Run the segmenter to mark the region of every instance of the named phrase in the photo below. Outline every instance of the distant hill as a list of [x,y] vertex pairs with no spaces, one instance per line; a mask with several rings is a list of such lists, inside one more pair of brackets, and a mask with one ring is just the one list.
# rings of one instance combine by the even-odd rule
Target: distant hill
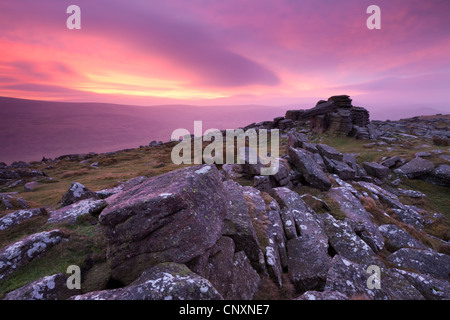
[[146,145],[153,140],[169,141],[174,128],[185,128],[193,133],[193,120],[203,120],[203,130],[211,128],[230,129],[265,120],[271,120],[275,117],[284,115],[286,111],[293,107],[272,107],[255,105],[235,106],[218,106],[202,107],[186,105],[175,105],[153,106],[148,107],[98,103],[85,103],[51,102],[0,97],[0,161],[9,163],[16,160],[28,161],[39,160],[43,157],[55,157],[63,154],[114,151],[125,148],[131,148]]

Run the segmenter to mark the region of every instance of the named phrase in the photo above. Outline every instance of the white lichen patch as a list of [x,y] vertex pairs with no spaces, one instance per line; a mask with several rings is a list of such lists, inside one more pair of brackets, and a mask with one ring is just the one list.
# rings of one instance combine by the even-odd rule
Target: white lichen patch
[[207,165],[209,166],[205,166],[200,169],[196,170],[195,173],[198,174],[206,174],[210,169],[211,171],[211,166]]

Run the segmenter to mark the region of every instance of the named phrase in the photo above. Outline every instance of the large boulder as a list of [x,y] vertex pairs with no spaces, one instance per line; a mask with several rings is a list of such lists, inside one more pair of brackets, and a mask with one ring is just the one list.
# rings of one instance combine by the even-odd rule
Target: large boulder
[[417,271],[421,273],[428,274],[436,278],[449,280],[450,268],[450,256],[445,254],[439,253],[429,250],[424,250],[409,248],[402,248],[389,256],[388,261],[401,268],[409,268]]
[[208,280],[194,273],[184,265],[173,263],[163,263],[154,266],[146,270],[133,282],[127,287],[116,289],[90,292],[85,294],[71,297],[71,300],[222,300],[223,298],[212,285]]
[[404,175],[408,178],[411,179],[419,177],[429,173],[434,169],[434,165],[431,161],[418,157],[417,157],[397,169],[394,170],[396,173]]
[[14,272],[27,263],[44,254],[48,249],[61,242],[63,238],[63,234],[60,230],[56,229],[54,230],[41,232],[31,235],[8,246],[0,250],[0,280],[3,280],[7,278]]
[[114,196],[114,200],[109,205],[99,216],[99,221],[105,228],[108,250],[108,258],[111,264],[113,278],[126,284],[137,278],[142,271],[153,265],[163,262],[187,263],[194,258],[202,255],[217,242],[222,233],[223,221],[227,214],[227,207],[229,202],[218,171],[215,166],[207,165],[199,165],[181,169],[162,175],[153,177],[130,189]]
[[305,179],[310,185],[323,191],[328,191],[331,187],[331,182],[320,166],[315,160],[311,153],[303,149],[298,149],[290,147],[289,150],[289,155],[290,159],[296,168],[298,169]]

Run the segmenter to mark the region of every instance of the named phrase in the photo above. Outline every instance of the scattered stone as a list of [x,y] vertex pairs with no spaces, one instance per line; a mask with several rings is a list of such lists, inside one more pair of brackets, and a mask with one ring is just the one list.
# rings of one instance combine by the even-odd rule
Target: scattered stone
[[73,182],[70,187],[68,191],[64,194],[61,201],[61,205],[64,207],[72,204],[78,201],[90,198],[96,198],[96,194],[90,190],[80,183],[77,182]]
[[37,209],[29,209],[16,211],[5,215],[1,217],[0,218],[0,231],[3,231],[7,229],[18,225],[34,217],[48,214],[45,208],[39,208]]
[[30,192],[35,190],[39,185],[40,187],[40,183],[36,182],[37,181],[33,181],[26,183],[24,186],[25,191],[26,191]]
[[390,168],[394,166],[399,162],[401,162],[401,158],[398,156],[393,156],[381,162],[381,166],[382,165],[386,167]]
[[429,175],[423,176],[420,178],[422,179],[430,183],[431,183],[448,187],[450,187],[450,165],[444,164],[442,164],[433,169],[433,170]]
[[413,198],[422,198],[427,196],[423,193],[419,191],[412,190],[408,190],[400,188],[397,189],[400,194],[403,195]]
[[146,270],[133,282],[127,287],[116,289],[90,292],[85,294],[71,297],[70,300],[222,300],[223,298],[217,291],[209,281],[189,270],[185,265],[169,262],[156,265]]
[[415,152],[415,157],[430,157],[431,155],[431,153],[427,152],[417,152],[416,154]]
[[441,155],[439,156],[442,160],[443,159],[447,161],[450,162],[450,155]]
[[15,271],[27,263],[40,256],[45,253],[48,249],[61,242],[63,235],[57,228],[56,230],[46,231],[31,235],[8,246],[0,250],[0,280],[4,280],[10,276]]

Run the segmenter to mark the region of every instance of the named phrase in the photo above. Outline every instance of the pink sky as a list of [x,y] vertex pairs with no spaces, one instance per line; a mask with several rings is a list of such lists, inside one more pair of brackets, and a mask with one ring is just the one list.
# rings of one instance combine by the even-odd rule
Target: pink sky
[[[114,0],[21,0],[0,2],[0,96],[45,100],[91,102],[109,102],[140,105],[170,104],[215,105],[247,104],[312,106],[313,102],[337,94],[350,94],[357,104],[381,111],[392,106],[422,106],[450,114],[450,0],[417,1],[385,0],[168,0],[161,1],[137,0],[122,1]],[[67,30],[66,25],[66,7],[76,3],[81,9],[81,30]],[[374,3],[381,8],[382,30],[368,30],[366,8]]]

